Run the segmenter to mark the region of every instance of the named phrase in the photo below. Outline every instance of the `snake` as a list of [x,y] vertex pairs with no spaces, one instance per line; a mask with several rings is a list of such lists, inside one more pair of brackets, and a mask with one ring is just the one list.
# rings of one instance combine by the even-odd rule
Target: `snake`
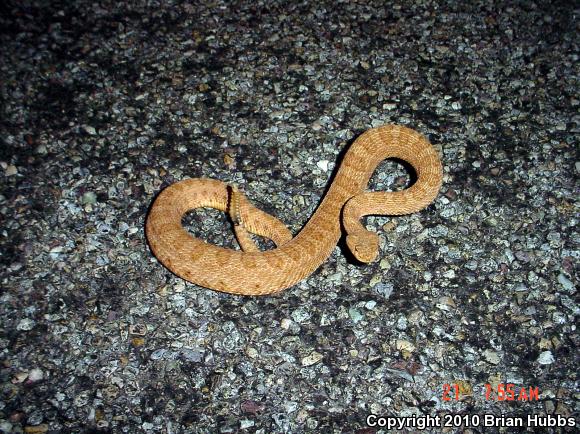
[[[347,150],[322,200],[309,220],[295,236],[279,219],[255,207],[238,188],[218,180],[207,178],[184,179],[165,188],[158,194],[149,210],[145,226],[146,237],[152,252],[163,265],[177,276],[199,286],[230,294],[256,296],[274,294],[293,286],[313,273],[331,254],[344,232],[346,245],[356,260],[362,263],[370,263],[377,259],[379,251],[379,237],[376,232],[367,230],[362,221],[363,217],[371,215],[399,216],[414,213],[428,206],[437,196],[442,184],[442,165],[437,151],[421,133],[402,125],[382,125],[368,130],[357,137]],[[229,214],[240,249],[222,247],[193,236],[183,227],[182,220],[186,213],[197,208],[213,208]],[[367,191],[368,183],[379,164],[386,159],[397,159],[408,163],[415,172],[415,182],[408,188],[396,191]],[[275,248],[260,251],[251,234],[262,236],[274,242]]]

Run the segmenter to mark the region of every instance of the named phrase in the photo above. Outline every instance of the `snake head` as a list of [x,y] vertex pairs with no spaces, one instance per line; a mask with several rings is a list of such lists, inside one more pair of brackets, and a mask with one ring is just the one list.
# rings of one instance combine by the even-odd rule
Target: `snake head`
[[358,261],[365,263],[369,263],[374,261],[378,257],[379,243],[379,237],[375,232],[365,231],[354,234],[348,234],[346,238],[346,243],[349,249]]

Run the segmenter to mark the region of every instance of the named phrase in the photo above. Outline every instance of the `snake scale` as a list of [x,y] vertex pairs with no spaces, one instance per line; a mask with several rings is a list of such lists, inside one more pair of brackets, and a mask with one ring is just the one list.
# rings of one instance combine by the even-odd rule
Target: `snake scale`
[[[377,258],[379,239],[376,233],[368,231],[361,223],[361,218],[367,215],[402,215],[417,212],[432,202],[439,192],[442,182],[442,167],[438,154],[424,136],[409,128],[396,125],[387,125],[368,130],[357,138],[348,150],[325,196],[315,212],[300,232],[294,237],[281,221],[253,206],[240,191],[220,181],[209,179],[187,179],[171,185],[163,190],[154,201],[146,221],[146,233],[151,249],[160,262],[179,277],[203,287],[234,294],[249,295],[265,295],[275,293],[294,285],[314,272],[330,255],[341,235],[341,222],[347,235],[346,245],[360,262],[371,262]],[[228,249],[208,243],[189,234],[182,225],[182,218],[186,212],[199,207],[211,207],[230,214],[241,250]],[[416,172],[416,182],[405,190],[393,192],[373,192],[365,191],[370,178],[378,165],[386,158],[396,158],[408,162]],[[259,251],[249,234],[256,234],[271,239],[276,245],[276,249]]]

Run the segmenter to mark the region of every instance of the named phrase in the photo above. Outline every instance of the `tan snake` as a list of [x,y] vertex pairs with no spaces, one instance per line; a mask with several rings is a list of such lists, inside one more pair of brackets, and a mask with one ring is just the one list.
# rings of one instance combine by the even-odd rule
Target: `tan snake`
[[[368,130],[356,139],[346,154],[326,195],[311,218],[295,238],[281,221],[255,207],[237,190],[220,181],[209,179],[187,179],[169,186],[158,195],[147,218],[146,233],[151,249],[160,262],[179,277],[201,286],[233,294],[252,295],[272,294],[292,286],[312,273],[329,257],[341,235],[341,220],[347,234],[346,243],[355,257],[362,262],[371,262],[377,257],[379,241],[377,234],[366,230],[359,220],[365,215],[401,215],[416,212],[430,204],[438,194],[442,181],[442,166],[436,150],[420,133],[402,126],[390,125]],[[230,214],[241,250],[228,249],[211,244],[190,235],[182,225],[182,218],[186,212],[199,207],[212,207]],[[393,192],[365,192],[369,180],[379,163],[388,158],[398,158],[411,164],[417,175],[416,183],[404,190]],[[273,250],[259,251],[251,238],[250,232],[270,239],[278,246]]]

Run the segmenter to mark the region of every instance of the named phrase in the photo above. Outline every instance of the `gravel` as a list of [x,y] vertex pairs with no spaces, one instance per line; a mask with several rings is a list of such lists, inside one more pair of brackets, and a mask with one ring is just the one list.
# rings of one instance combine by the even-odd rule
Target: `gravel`
[[[0,432],[158,432],[162,433],[387,432],[365,424],[368,415],[391,416],[467,414],[578,416],[578,230],[578,12],[573,2],[487,1],[318,2],[251,1],[148,2],[8,0],[0,8]],[[367,266],[353,264],[342,243],[311,277],[275,297],[237,298],[197,287],[172,275],[153,258],[144,238],[144,223],[150,202],[163,187],[186,177],[211,177],[239,185],[255,204],[283,220],[295,234],[313,213],[344,150],[363,130],[387,123],[408,125],[427,135],[442,156],[445,175],[441,196],[425,211],[406,217],[368,217],[365,224],[381,236],[380,260]],[[191,212],[183,223],[192,233],[216,244],[236,247],[226,216],[212,210]],[[410,177],[401,165],[386,161],[374,175],[369,188],[394,191],[405,187]],[[498,386],[514,382],[516,391],[539,388],[538,400],[498,401]],[[479,426],[464,432],[500,432]]]

